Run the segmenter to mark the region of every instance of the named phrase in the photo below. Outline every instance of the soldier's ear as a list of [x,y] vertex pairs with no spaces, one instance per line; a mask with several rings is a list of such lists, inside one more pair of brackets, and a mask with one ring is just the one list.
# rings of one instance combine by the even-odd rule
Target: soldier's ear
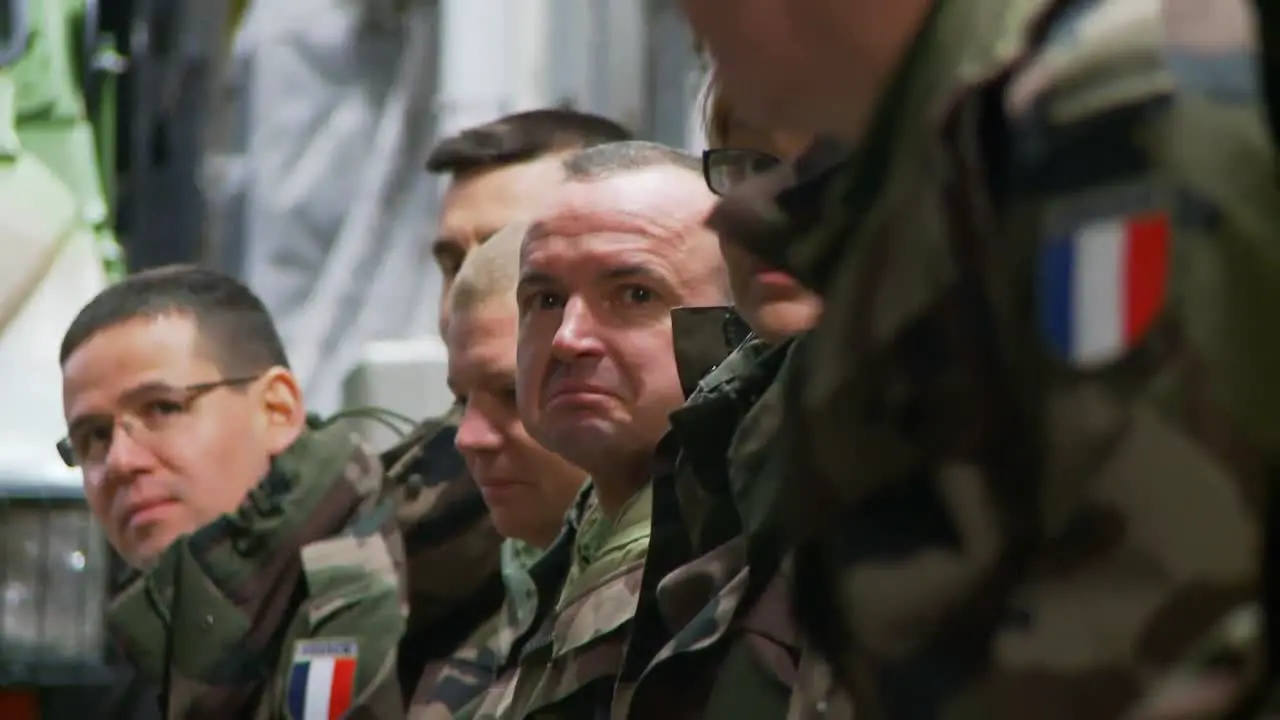
[[267,371],[259,381],[260,404],[268,448],[272,455],[279,454],[292,445],[306,428],[306,411],[301,388],[296,378],[289,369],[276,366]]

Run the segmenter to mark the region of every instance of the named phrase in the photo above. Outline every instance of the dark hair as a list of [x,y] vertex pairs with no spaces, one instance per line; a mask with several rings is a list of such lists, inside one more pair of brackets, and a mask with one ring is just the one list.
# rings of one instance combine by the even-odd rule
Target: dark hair
[[646,141],[628,141],[601,145],[583,150],[568,157],[564,163],[567,179],[580,181],[599,179],[616,174],[665,166],[689,171],[701,176],[702,166],[699,158],[674,148],[660,144]]
[[438,143],[427,158],[426,167],[429,172],[439,174],[447,173],[458,175],[505,166],[533,159],[551,152],[570,150],[631,139],[634,135],[620,124],[601,116],[564,109],[540,109],[505,116],[495,121],[467,129]]
[[105,289],[82,308],[64,335],[60,351],[60,363],[64,364],[73,352],[99,331],[139,318],[154,318],[172,314],[191,316],[203,342],[221,372],[228,377],[249,375],[262,372],[273,366],[289,367],[283,345],[269,313],[259,298],[244,285],[232,277],[210,270],[188,265],[173,265],[139,272]]

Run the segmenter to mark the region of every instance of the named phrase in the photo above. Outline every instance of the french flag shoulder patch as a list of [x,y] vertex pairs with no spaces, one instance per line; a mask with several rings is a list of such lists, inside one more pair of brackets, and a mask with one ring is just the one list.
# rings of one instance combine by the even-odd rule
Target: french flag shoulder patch
[[289,713],[292,720],[340,720],[350,708],[353,697],[359,643],[352,639],[311,639],[297,641],[294,646],[294,654],[287,688]]
[[1120,214],[1080,224],[1071,231],[1050,236],[1040,250],[1037,286],[1040,334],[1048,351],[1066,366],[1081,370],[1098,369],[1119,360],[1140,344],[1155,325],[1166,304],[1169,286],[1171,241],[1168,213],[1161,210],[1136,214]]

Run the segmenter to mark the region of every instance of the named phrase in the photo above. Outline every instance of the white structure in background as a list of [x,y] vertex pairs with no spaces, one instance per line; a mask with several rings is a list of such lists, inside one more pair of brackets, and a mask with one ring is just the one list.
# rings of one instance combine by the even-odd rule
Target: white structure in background
[[[239,30],[228,82],[228,121],[211,155],[208,183],[218,257],[244,259],[238,270],[273,310],[313,409],[326,413],[341,406],[380,405],[417,418],[443,411],[451,400],[444,388],[443,352],[435,328],[439,280],[428,251],[441,184],[422,170],[422,162],[436,139],[511,112],[559,104],[614,117],[651,139],[699,150],[701,141],[690,120],[699,81],[692,41],[672,0],[273,0],[256,0]],[[420,392],[405,387],[415,379],[431,389]]]

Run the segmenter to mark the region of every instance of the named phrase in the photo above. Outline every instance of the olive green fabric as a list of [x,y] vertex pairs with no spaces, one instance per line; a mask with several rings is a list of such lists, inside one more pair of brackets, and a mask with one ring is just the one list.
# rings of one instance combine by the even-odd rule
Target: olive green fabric
[[561,535],[529,571],[537,589],[537,607],[531,627],[516,640],[496,680],[469,716],[477,719],[570,718],[595,717],[602,707],[606,709],[619,668],[637,601],[640,577],[649,538],[651,490],[647,484],[612,518],[605,516],[598,505],[592,483],[588,480],[568,516]]
[[672,469],[654,476],[653,527],[637,618],[626,660],[627,671],[615,695],[613,717],[647,717],[663,713],[727,720],[763,720],[802,717],[811,704],[793,702],[793,688],[801,671],[798,659],[803,653],[792,618],[789,569],[783,561],[788,546],[780,531],[781,509],[778,504],[787,458],[778,433],[782,407],[781,387],[775,381],[790,354],[790,341],[775,348],[752,336],[733,349],[742,337],[733,326],[737,319],[718,321],[719,327],[699,327],[698,318],[682,317],[683,310],[673,313],[675,349],[682,375],[694,376],[707,367],[689,370],[679,357],[709,354],[686,349],[721,342],[720,353],[729,355],[693,384],[689,401],[671,416],[672,431],[660,446],[656,466]]
[[[1273,147],[1265,126],[1247,0],[944,1],[937,9],[884,101],[862,152],[839,162],[810,162],[744,186],[712,215],[710,225],[817,289],[826,304],[820,325],[796,345],[784,385],[784,437],[789,454],[780,504],[789,511],[788,535],[796,542],[795,599],[808,641],[836,666],[859,718],[1119,718],[1233,609],[1257,595],[1263,467],[1275,463],[1280,427],[1280,338],[1271,325],[1280,303],[1280,207]],[[1131,292],[1114,259],[1064,290],[1060,250],[1120,252],[1116,231],[1098,241],[1099,226],[1144,229],[1159,251],[1142,257],[1151,321],[1133,323],[1121,305],[1089,306],[1093,297]],[[1055,311],[1075,311],[1065,342]],[[1124,327],[1099,341],[1105,324]]]
[[270,475],[250,493],[239,510],[175,542],[150,572],[134,574],[111,600],[107,621],[127,654],[148,680],[165,683],[166,717],[219,720],[227,718],[298,718],[290,710],[291,672],[299,650],[321,640],[342,646],[357,656],[350,719],[382,720],[405,717],[396,671],[396,650],[407,612],[403,589],[404,552],[388,503],[380,497],[382,468],[346,431],[334,426],[308,432],[274,462]]
[[409,707],[408,716],[410,720],[461,720],[472,717],[478,708],[484,693],[493,682],[505,662],[516,639],[529,629],[537,609],[537,589],[529,573],[531,568],[542,555],[541,549],[516,539],[507,539],[502,546],[502,576],[507,595],[501,611],[479,627],[448,659],[431,665],[420,681]]
[[427,694],[449,660],[465,661],[454,656],[472,646],[477,635],[485,635],[500,623],[499,611],[505,594],[500,568],[503,539],[494,528],[481,495],[454,444],[461,409],[456,406],[445,415],[422,422],[401,442],[381,455],[387,471],[384,492],[394,504],[396,520],[404,540],[407,565],[409,608],[408,628],[399,655],[401,685],[415,704]]

